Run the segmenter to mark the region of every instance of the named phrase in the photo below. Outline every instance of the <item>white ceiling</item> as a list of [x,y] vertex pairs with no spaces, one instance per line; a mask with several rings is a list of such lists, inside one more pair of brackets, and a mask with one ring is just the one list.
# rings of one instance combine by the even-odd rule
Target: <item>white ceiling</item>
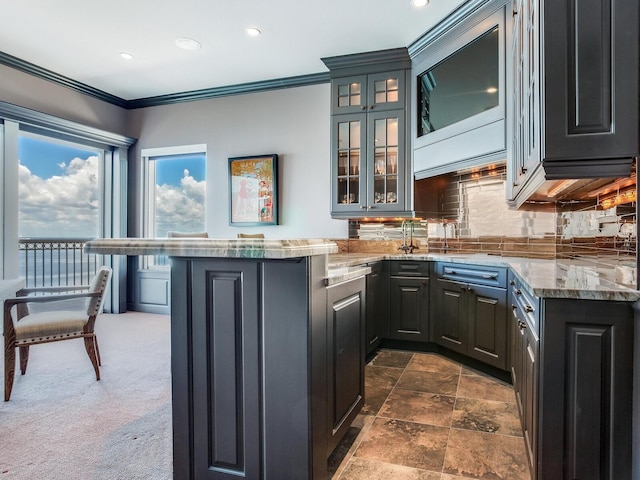
[[[253,0],[0,0],[0,51],[126,100],[224,86],[326,72],[321,58],[391,48],[408,46],[466,0],[431,0],[426,7],[414,8],[409,0]],[[200,51],[187,51],[177,48],[174,42],[177,37],[191,37],[203,44]],[[258,27],[263,33],[258,37],[248,37],[246,27]],[[130,52],[135,58],[127,62],[119,56],[121,52]]]

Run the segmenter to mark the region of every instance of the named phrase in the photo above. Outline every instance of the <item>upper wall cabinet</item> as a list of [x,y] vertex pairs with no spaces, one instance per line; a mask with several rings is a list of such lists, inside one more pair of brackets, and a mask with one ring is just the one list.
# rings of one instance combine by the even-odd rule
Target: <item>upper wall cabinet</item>
[[332,190],[331,213],[334,218],[352,218],[378,216],[412,216],[412,175],[407,146],[409,142],[408,129],[409,114],[407,85],[410,79],[410,59],[405,48],[389,50],[322,59],[331,72],[331,172]]
[[629,176],[633,157],[639,154],[639,1],[588,0],[579,2],[575,0],[546,1],[542,0],[511,0],[510,17],[511,42],[507,50],[514,60],[511,76],[513,94],[509,106],[509,137],[511,144],[507,189],[508,200],[517,206],[526,200],[545,180]]
[[462,169],[506,161],[506,81],[508,68],[505,55],[506,35],[506,1],[468,1],[453,14],[409,48],[413,61],[412,88],[412,104],[418,107],[412,123],[413,161],[415,175],[418,179]]

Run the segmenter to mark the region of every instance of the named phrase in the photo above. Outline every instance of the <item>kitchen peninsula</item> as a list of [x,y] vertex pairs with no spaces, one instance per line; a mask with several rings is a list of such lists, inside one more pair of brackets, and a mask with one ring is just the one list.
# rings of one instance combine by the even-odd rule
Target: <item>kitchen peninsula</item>
[[[328,374],[332,340],[328,334],[327,295],[327,254],[338,252],[336,244],[327,240],[282,240],[146,239],[95,239],[84,246],[87,253],[114,255],[166,255],[171,257],[171,344],[174,471],[174,479],[276,478],[301,480],[326,478],[328,452],[333,427],[328,396],[335,388]],[[343,403],[348,411],[337,420],[347,426],[363,404],[363,380],[347,393],[357,396],[354,402],[336,392],[337,404]],[[359,286],[344,310],[355,314],[355,327],[363,325],[364,269],[359,269]],[[349,363],[336,361],[333,373],[346,368],[348,376],[364,366],[351,364],[352,357],[361,353],[349,354]],[[357,329],[355,348],[363,348],[363,344]]]

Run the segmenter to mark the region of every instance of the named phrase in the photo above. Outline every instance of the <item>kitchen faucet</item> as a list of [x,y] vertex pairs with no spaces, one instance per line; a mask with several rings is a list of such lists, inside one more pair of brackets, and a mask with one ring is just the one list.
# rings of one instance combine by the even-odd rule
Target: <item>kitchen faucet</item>
[[[403,220],[402,223],[403,245],[397,249],[404,251],[405,254],[409,253],[413,253],[413,251],[419,249],[419,247],[413,244],[414,225],[412,221]],[[407,243],[407,226],[409,228],[409,232],[410,240],[408,245]]]

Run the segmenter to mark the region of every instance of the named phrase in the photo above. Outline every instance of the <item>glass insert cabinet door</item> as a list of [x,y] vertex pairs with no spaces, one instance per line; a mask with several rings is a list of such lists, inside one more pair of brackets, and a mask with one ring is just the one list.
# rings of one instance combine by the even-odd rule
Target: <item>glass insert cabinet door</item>
[[403,141],[405,133],[404,110],[393,110],[372,113],[368,115],[368,136],[372,146],[369,156],[368,199],[367,210],[373,215],[381,211],[399,211],[405,208],[403,183],[405,164],[405,150]]
[[338,78],[332,79],[332,96],[333,100],[332,113],[337,114],[363,112],[403,108],[406,94],[406,71],[400,71]]
[[363,168],[366,164],[366,131],[365,122],[366,116],[361,114],[354,115],[342,115],[334,118],[333,125],[336,151],[334,154],[337,160],[335,167],[335,183],[333,193],[334,197],[332,202],[335,209],[348,211],[359,207],[364,202],[363,209],[366,204],[366,183]]
[[405,149],[403,140],[405,133],[405,110],[392,110],[365,114],[337,115],[333,116],[332,123],[334,169],[332,196],[333,212],[349,212],[359,215],[374,215],[388,211],[399,211],[404,209],[404,161]]

